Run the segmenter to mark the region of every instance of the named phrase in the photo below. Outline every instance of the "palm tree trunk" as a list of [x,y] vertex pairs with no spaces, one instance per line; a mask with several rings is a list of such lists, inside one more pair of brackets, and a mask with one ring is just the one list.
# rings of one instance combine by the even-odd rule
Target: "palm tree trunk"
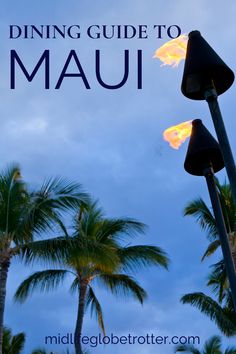
[[0,263],[0,354],[2,354],[2,350],[3,334],[3,326],[4,314],[6,295],[6,288],[8,272],[10,264],[10,260],[6,260]]
[[76,326],[74,335],[75,353],[78,354],[83,354],[81,343],[81,337],[84,314],[85,306],[85,301],[87,289],[88,284],[87,281],[81,281],[80,285],[79,298],[78,308]]

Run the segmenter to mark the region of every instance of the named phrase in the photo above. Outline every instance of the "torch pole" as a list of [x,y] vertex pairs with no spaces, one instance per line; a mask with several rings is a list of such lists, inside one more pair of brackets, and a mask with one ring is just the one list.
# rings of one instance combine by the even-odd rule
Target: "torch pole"
[[236,205],[236,168],[232,152],[228,138],[224,123],[218,102],[217,97],[217,93],[215,89],[211,87],[205,91],[205,98],[208,103],[212,118],[217,136],[224,161],[225,166],[231,187],[232,192],[235,205]]
[[204,176],[205,176],[211,201],[213,209],[219,236],[225,264],[227,274],[231,290],[234,307],[236,313],[236,274],[234,264],[230,247],[226,228],[223,215],[219,197],[214,177],[214,173],[212,167],[207,167],[204,171]]

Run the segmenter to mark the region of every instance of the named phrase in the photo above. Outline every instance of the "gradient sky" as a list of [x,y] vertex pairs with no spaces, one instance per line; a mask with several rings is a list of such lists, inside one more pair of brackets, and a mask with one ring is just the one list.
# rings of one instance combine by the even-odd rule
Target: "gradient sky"
[[[79,24],[83,29],[92,24],[115,24],[148,25],[150,29],[154,24],[179,25],[185,34],[197,28],[230,67],[236,72],[235,53],[235,22],[236,2],[229,0],[226,6],[221,0],[215,0],[214,4],[204,1],[137,0],[103,1],[19,1],[13,0],[4,2],[1,6],[1,48],[0,77],[1,101],[0,106],[1,128],[1,168],[14,161],[20,163],[25,180],[38,187],[45,177],[60,175],[81,182],[86,190],[99,199],[108,216],[132,216],[148,224],[147,234],[136,241],[160,246],[170,255],[171,264],[169,272],[152,268],[135,275],[148,292],[149,298],[143,307],[131,300],[118,300],[101,289],[97,289],[97,295],[104,307],[105,324],[108,334],[112,332],[118,335],[153,333],[157,335],[199,335],[203,343],[210,335],[219,333],[215,325],[194,308],[179,303],[180,297],[187,292],[200,291],[209,292],[205,285],[209,267],[214,261],[220,259],[220,253],[201,264],[200,259],[207,245],[206,237],[192,218],[183,218],[183,209],[188,202],[200,195],[209,202],[204,178],[189,176],[183,168],[187,142],[177,151],[170,148],[162,138],[162,133],[167,127],[190,119],[201,118],[209,130],[215,134],[206,102],[189,101],[180,92],[183,63],[176,69],[160,66],[160,61],[151,58],[156,49],[168,40],[166,34],[161,41],[151,33],[148,39],[116,40],[90,40],[84,36],[78,40],[63,39],[51,40],[9,40],[9,24],[58,24]],[[25,331],[27,335],[25,354],[29,354],[32,348],[44,345],[44,335],[65,334],[74,330],[76,314],[76,297],[69,294],[69,281],[57,292],[43,295],[36,293],[23,305],[13,304],[12,297],[21,280],[39,267],[27,268],[15,261],[10,270],[5,320],[14,332]],[[54,87],[70,49],[75,49],[91,84],[91,90],[86,90],[80,78],[65,79],[60,90],[44,90],[40,75],[30,84],[18,74],[16,90],[9,90],[9,49],[15,49],[29,69],[33,67],[45,49],[51,49],[51,82]],[[112,83],[121,78],[123,49],[130,49],[131,59],[129,82],[121,89],[112,91],[101,88],[95,80],[94,67],[94,49],[100,49],[102,54],[102,70],[104,77]],[[235,134],[236,124],[234,115],[235,107],[235,85],[219,99],[232,147],[236,152]],[[107,353],[123,354],[127,349],[130,354],[173,354],[172,346],[147,346],[124,346],[91,348],[90,353]],[[135,57],[137,49],[143,49],[143,89],[138,91],[136,87],[136,68]],[[84,325],[84,334],[95,335],[99,333],[97,324],[87,313]],[[224,181],[226,175],[224,171],[219,174],[220,181]],[[62,347],[52,348],[61,353],[67,348]],[[225,339],[225,344],[232,344],[233,340]]]

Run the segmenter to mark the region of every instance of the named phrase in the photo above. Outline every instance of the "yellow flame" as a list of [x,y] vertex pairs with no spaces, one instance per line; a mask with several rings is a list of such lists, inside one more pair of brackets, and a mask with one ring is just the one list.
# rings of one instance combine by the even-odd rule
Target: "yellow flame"
[[166,140],[172,148],[177,149],[182,145],[188,137],[190,137],[192,129],[192,120],[188,121],[187,121],[175,126],[173,126],[169,128],[164,131],[163,136],[164,140]]
[[174,39],[167,42],[158,49],[156,51],[154,55],[154,58],[158,58],[159,59],[163,62],[162,66],[165,65],[169,65],[173,67],[177,67],[181,60],[185,60],[186,55],[188,36],[184,34]]

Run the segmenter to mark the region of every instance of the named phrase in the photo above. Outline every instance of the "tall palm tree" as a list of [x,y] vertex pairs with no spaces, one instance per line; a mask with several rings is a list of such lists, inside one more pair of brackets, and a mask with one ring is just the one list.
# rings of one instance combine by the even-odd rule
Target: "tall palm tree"
[[201,351],[191,345],[178,345],[175,350],[175,353],[180,352],[186,352],[194,354],[236,354],[236,347],[229,347],[223,351],[222,346],[222,342],[220,337],[218,336],[213,336],[208,340],[206,341],[202,350]]
[[[21,254],[26,260],[30,261],[34,259],[34,251],[48,253],[53,246],[53,241],[37,241],[34,245],[34,238],[52,229],[56,223],[64,232],[66,230],[62,222],[61,218],[64,212],[70,209],[75,209],[83,203],[87,201],[88,197],[81,189],[81,185],[74,183],[70,183],[60,178],[50,179],[44,182],[41,188],[37,190],[30,190],[21,177],[20,167],[15,164],[10,166],[0,174],[0,354],[2,354],[3,326],[6,292],[6,287],[9,268],[13,257]],[[27,246],[32,250],[28,253]],[[31,259],[27,256],[31,253]]]
[[95,293],[93,285],[101,285],[109,290],[116,295],[131,295],[142,304],[146,296],[146,292],[128,272],[136,271],[142,267],[153,265],[167,268],[168,264],[168,259],[166,253],[159,247],[144,245],[138,245],[132,246],[123,244],[126,240],[127,236],[134,236],[144,232],[144,224],[129,218],[109,218],[105,217],[102,210],[98,207],[97,203],[91,203],[85,208],[80,208],[79,214],[75,217],[73,227],[74,231],[71,236],[67,239],[68,244],[63,246],[67,253],[61,258],[61,268],[57,267],[52,269],[36,272],[23,281],[17,290],[15,298],[22,302],[35,290],[46,291],[55,289],[62,283],[66,276],[72,276],[73,279],[71,287],[72,292],[76,291],[78,294],[78,304],[76,324],[74,333],[76,354],[83,354],[80,340],[82,329],[85,310],[90,306],[91,310],[91,314],[95,314],[102,332],[105,333],[105,329],[102,309],[99,301]]
[[[220,245],[220,242],[217,230],[215,219],[213,212],[209,209],[205,202],[200,197],[187,205],[184,210],[184,216],[194,216],[202,229],[207,231],[207,237],[210,243],[207,249],[202,258],[203,260],[213,254],[217,250]],[[225,182],[224,184],[220,184],[216,178],[216,182],[219,195],[226,228],[228,234],[232,252],[236,267],[236,234],[235,230],[236,220],[236,207],[234,203],[231,189],[230,185]]]

